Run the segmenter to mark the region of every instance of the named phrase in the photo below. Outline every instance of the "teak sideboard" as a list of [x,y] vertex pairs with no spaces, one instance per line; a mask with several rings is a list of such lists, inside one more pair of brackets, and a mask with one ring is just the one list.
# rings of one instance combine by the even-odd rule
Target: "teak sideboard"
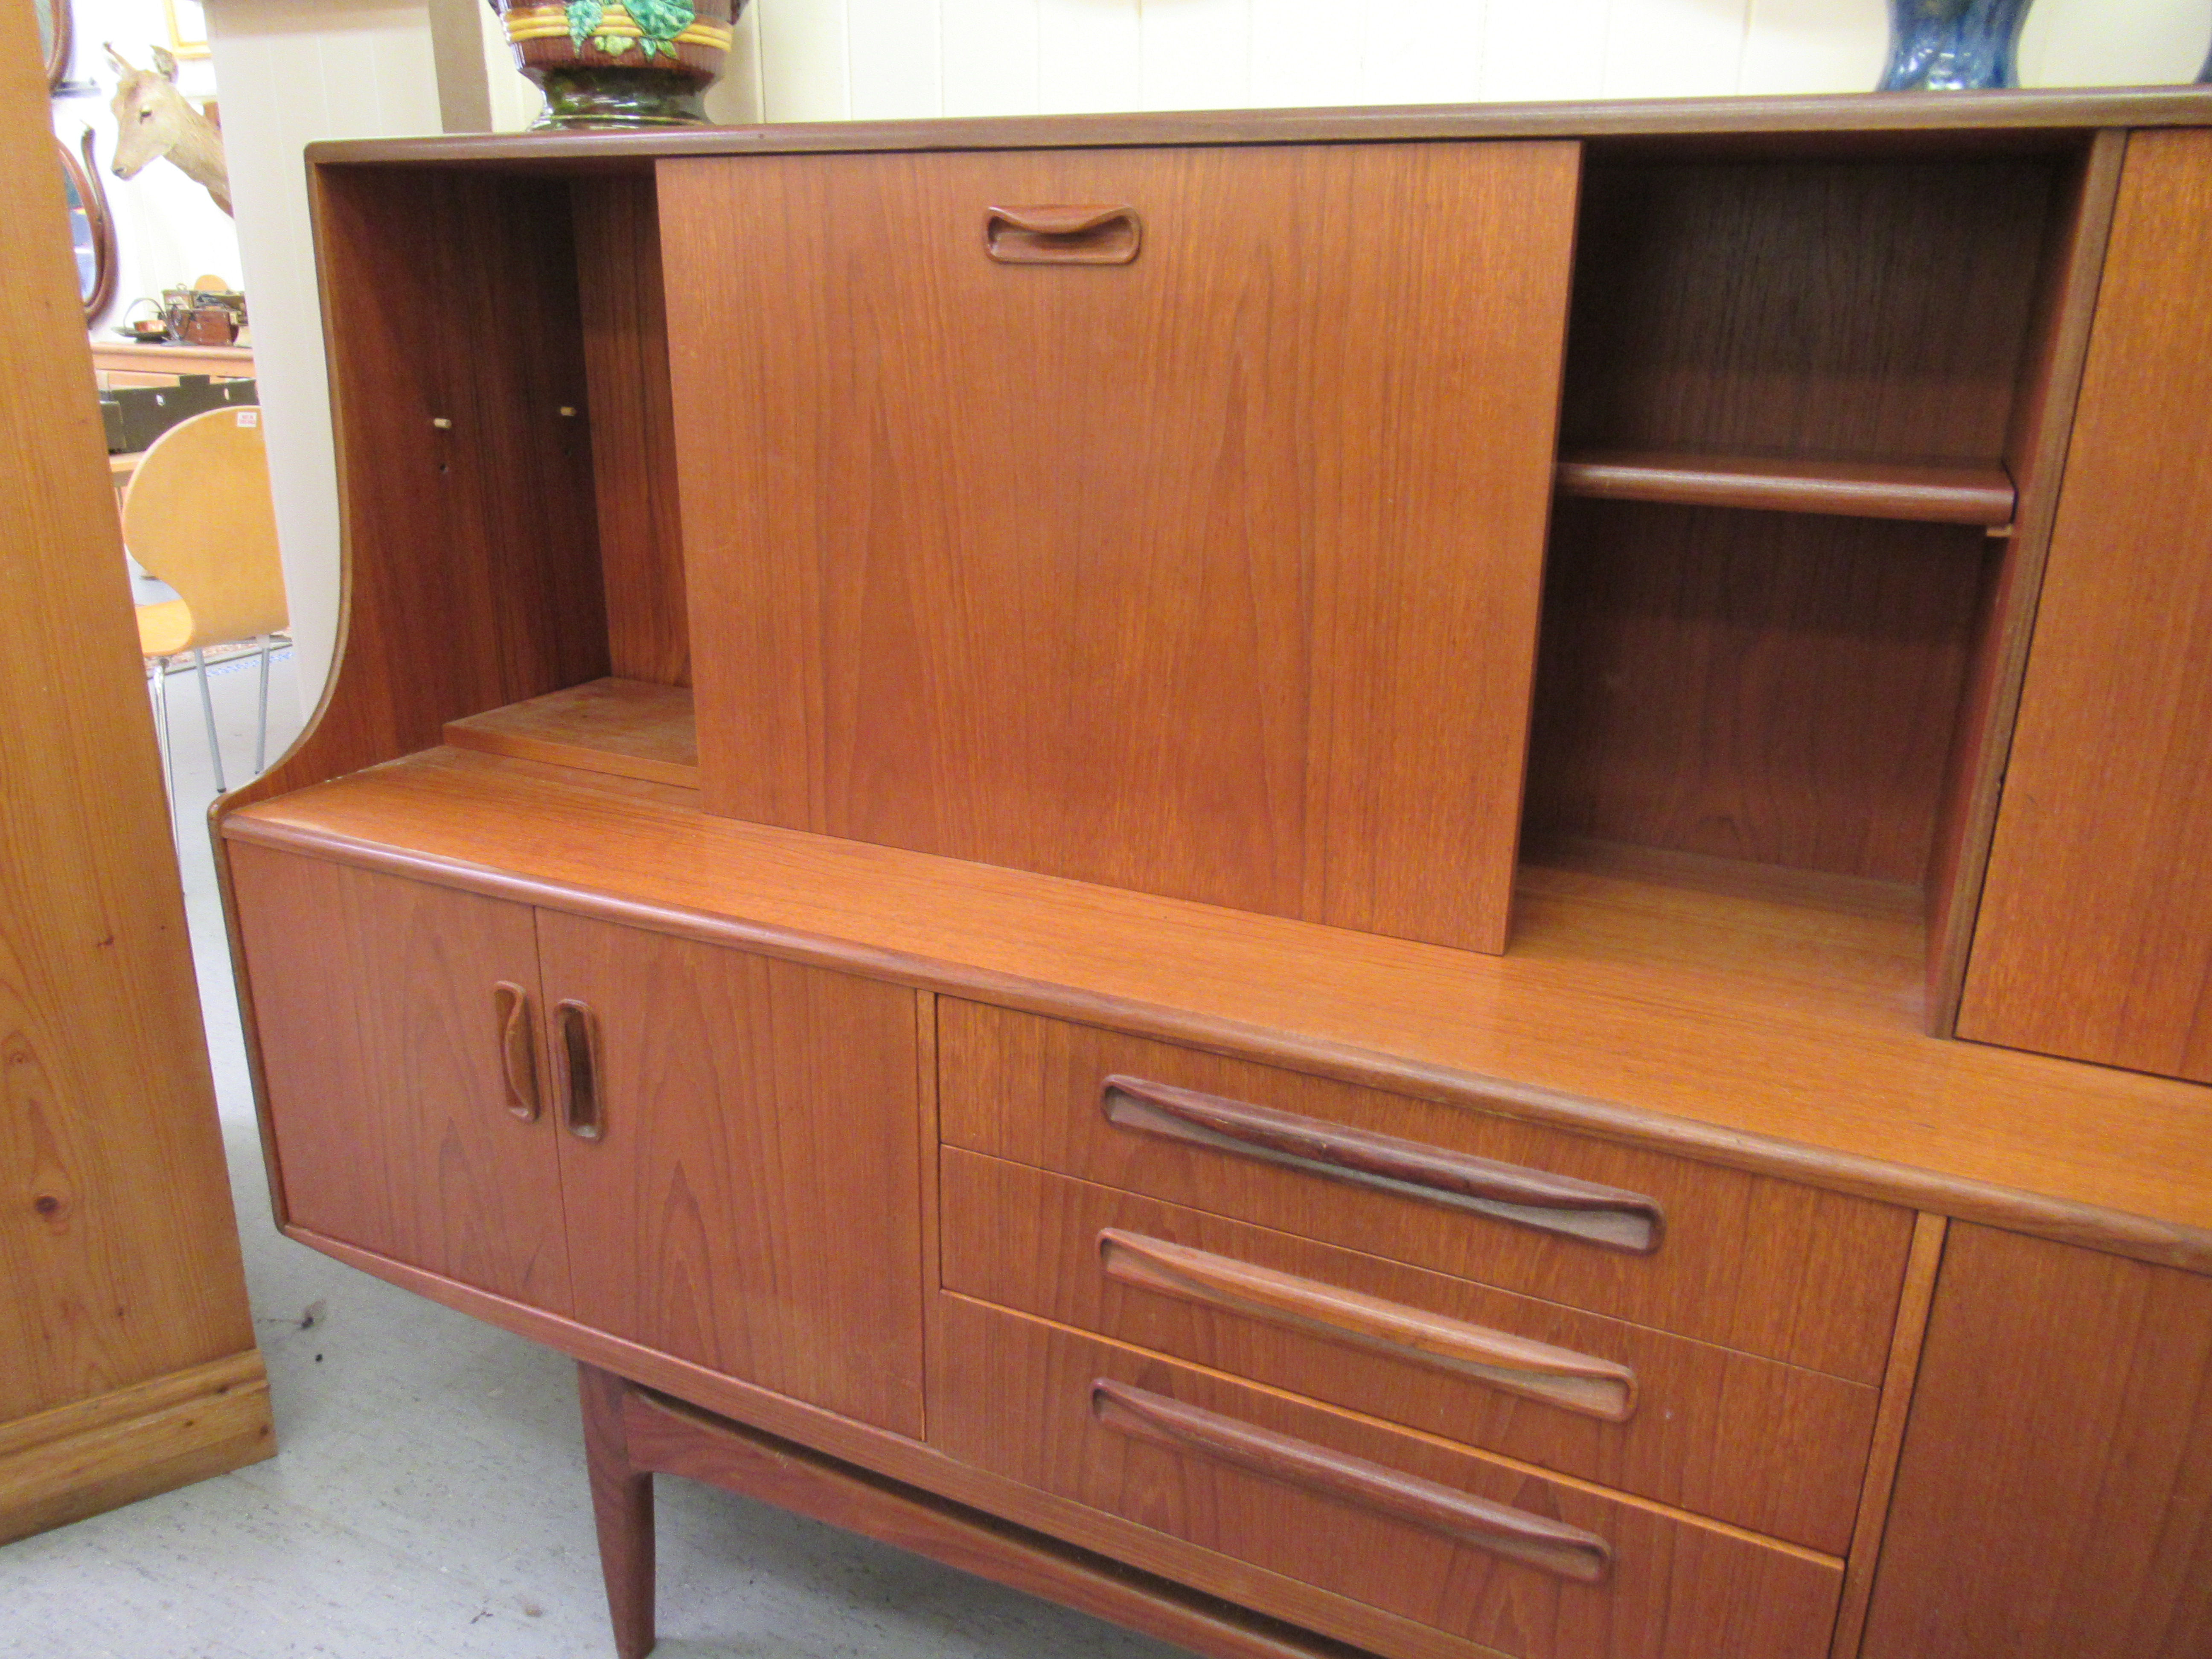
[[277,1212],[293,1237],[574,1356],[617,1648],[653,1644],[651,1474],[674,1471],[752,1492],[1218,1656],[1453,1659],[2205,1659],[2212,1638],[2212,93],[2167,92],[1101,118],[332,144],[312,150],[349,584],[340,665],[310,733],[216,816]]

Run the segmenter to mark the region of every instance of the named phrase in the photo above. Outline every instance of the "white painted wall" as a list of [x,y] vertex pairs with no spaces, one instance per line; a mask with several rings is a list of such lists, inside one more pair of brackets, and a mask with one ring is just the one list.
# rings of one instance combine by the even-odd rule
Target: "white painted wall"
[[[110,105],[118,76],[100,47],[108,41],[137,68],[151,68],[152,47],[170,41],[162,0],[74,0],[74,58],[70,82],[90,82],[94,90],[58,97],[52,106],[54,131],[74,152],[87,125],[95,131],[95,154],[117,231],[118,254],[116,299],[92,331],[100,338],[138,296],[158,300],[162,289],[186,284],[202,274],[218,274],[234,283],[240,279],[240,254],[232,219],[216,206],[205,190],[166,161],[154,163],[131,181],[118,179],[108,170],[115,152],[116,135]],[[196,104],[217,95],[212,63],[202,58],[181,61],[179,88]]]
[[[1887,50],[1887,0],[755,0],[740,20],[730,72],[708,97],[709,112],[724,123],[1156,109],[1861,91],[1876,80]],[[208,0],[264,398],[305,700],[317,699],[334,639],[338,594],[337,510],[323,352],[307,221],[301,150],[310,139],[436,131],[441,117],[428,6],[444,0]],[[2172,82],[2193,78],[2212,37],[2212,0],[2038,0],[2022,41],[2023,80],[2042,86]],[[501,131],[525,127],[539,108],[487,11],[481,24],[489,119]]]
[[435,132],[439,106],[423,0],[206,0],[248,302],[252,313],[256,360],[303,701],[310,709],[319,699],[335,641],[338,607],[338,537],[334,459],[319,313],[306,194],[303,149],[316,139]]

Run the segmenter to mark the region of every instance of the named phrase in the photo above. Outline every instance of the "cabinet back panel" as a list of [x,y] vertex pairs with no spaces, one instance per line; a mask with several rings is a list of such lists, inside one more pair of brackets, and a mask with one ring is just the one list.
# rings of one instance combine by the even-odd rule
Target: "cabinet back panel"
[[314,734],[274,788],[331,775],[312,766],[319,750],[343,771],[438,744],[444,722],[605,675],[608,671],[588,429],[558,411],[586,404],[568,190],[565,183],[397,168],[321,168],[316,173],[319,253],[330,304],[326,319],[348,576],[341,671]]
[[1902,883],[1923,879],[1981,593],[1984,537],[1972,527],[1563,500],[1555,523],[1528,795],[1528,835],[1593,838]]
[[580,179],[572,185],[584,357],[590,392],[589,417],[611,675],[666,686],[690,684],[690,648],[674,465],[673,416],[669,383],[667,323],[659,251],[656,193],[650,176]]
[[1983,161],[1601,165],[1589,169],[1578,253],[1563,430],[1569,444],[1923,460],[1990,462],[2003,457],[2059,161],[2048,157]]
[[[1574,146],[1501,144],[944,155],[793,155],[663,163],[662,209],[705,797],[709,810],[771,823],[1449,944],[1499,949],[1510,896],[1577,179]],[[1142,252],[1128,264],[1000,264],[985,252],[985,222],[995,204],[1126,204],[1142,223]]]

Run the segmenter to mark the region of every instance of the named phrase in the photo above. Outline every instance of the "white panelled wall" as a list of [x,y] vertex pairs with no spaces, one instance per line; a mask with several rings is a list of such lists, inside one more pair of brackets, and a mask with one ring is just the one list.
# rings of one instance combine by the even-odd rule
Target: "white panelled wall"
[[[1867,90],[1879,76],[1887,49],[1888,0],[756,0],[744,25],[757,39],[746,87],[752,118],[787,121],[1120,110],[1664,97]],[[2173,82],[2194,78],[2212,37],[2209,0],[2037,0],[2022,40],[2022,81],[2043,86]]]
[[[1849,92],[1872,87],[1886,55],[1888,0],[754,0],[742,16],[729,72],[708,104],[722,122],[823,121],[1076,112]],[[431,15],[471,0],[207,0],[264,398],[304,699],[316,700],[335,641],[339,590],[337,520],[321,338],[306,214],[301,149],[312,139],[434,131],[441,116]],[[2022,78],[2029,86],[2148,84],[2193,79],[2212,40],[2212,0],[2036,0],[2022,43]],[[485,109],[500,129],[526,125],[538,100],[518,76],[487,11],[482,21],[485,82],[447,106]]]

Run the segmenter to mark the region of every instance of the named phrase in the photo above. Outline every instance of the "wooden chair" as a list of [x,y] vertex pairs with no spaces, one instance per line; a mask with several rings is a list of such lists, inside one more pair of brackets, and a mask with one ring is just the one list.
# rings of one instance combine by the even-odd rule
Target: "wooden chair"
[[273,639],[289,628],[259,408],[231,406],[195,416],[166,432],[147,450],[125,491],[123,509],[125,543],[137,563],[181,596],[175,600],[137,607],[142,651],[152,665],[155,701],[167,768],[170,745],[166,680],[170,659],[189,652],[199,673],[201,697],[218,793],[228,789],[206,674],[206,647],[258,640],[260,657],[259,721],[255,762],[257,775],[265,763],[270,653]]

